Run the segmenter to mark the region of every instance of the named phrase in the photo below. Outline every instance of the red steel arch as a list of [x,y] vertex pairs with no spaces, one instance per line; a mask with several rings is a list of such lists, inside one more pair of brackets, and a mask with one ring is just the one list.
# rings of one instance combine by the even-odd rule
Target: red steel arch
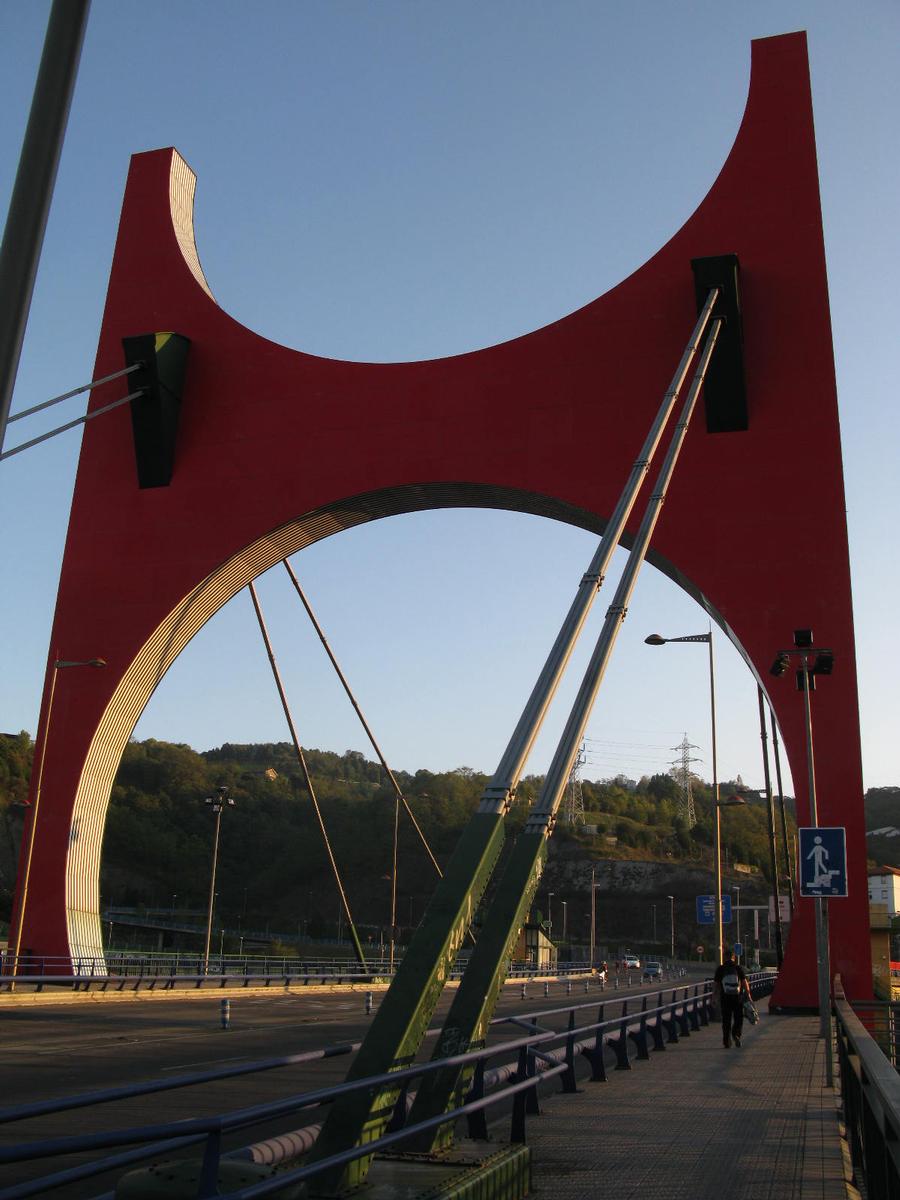
[[[323,359],[274,344],[238,324],[217,306],[199,266],[192,229],[193,175],[174,149],[136,155],[131,162],[96,362],[95,378],[123,366],[123,337],[173,329],[192,341],[171,484],[140,490],[129,414],[122,409],[88,425],[84,434],[51,641],[51,659],[106,659],[106,670],[58,672],[22,948],[45,955],[100,953],[98,906],[99,848],[110,790],[126,739],[166,668],[204,621],[259,571],[317,538],[387,514],[460,503],[540,512],[599,531],[635,455],[696,316],[691,258],[734,253],[741,263],[749,429],[708,434],[698,414],[658,528],[652,560],[693,593],[737,642],[761,678],[795,626],[813,627],[819,642],[836,648],[836,672],[814,698],[820,822],[847,826],[851,897],[831,904],[832,963],[854,997],[871,994],[863,802],[849,569],[840,444],[805,34],[755,41],[748,105],[734,146],[709,194],[680,231],[643,267],[599,299],[543,329],[494,347],[440,360],[400,364],[364,364]],[[789,1006],[817,1004],[811,901],[800,901],[776,1001]],[[770,688],[805,820],[806,776],[802,704],[789,679]],[[118,397],[113,383],[92,393],[94,409]]]

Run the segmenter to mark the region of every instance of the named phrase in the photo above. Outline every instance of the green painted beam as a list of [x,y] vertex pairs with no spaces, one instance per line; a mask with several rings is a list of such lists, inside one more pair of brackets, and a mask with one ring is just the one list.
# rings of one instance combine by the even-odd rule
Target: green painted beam
[[[475,813],[467,826],[376,1015],[347,1075],[348,1082],[408,1066],[418,1051],[457,954],[497,860],[504,841],[503,813]],[[389,1120],[398,1092],[390,1091],[377,1094],[359,1093],[334,1101],[308,1161],[312,1162],[379,1138]],[[372,1158],[364,1158],[316,1177],[315,1195],[335,1195],[364,1183]]]
[[[533,899],[546,862],[548,843],[545,834],[522,832],[517,838],[479,934],[478,941],[452,1003],[432,1058],[439,1059],[482,1047],[508,971],[512,951]],[[469,1086],[472,1072],[467,1068],[447,1068],[421,1080],[409,1117],[410,1125],[437,1115],[459,1105]],[[429,1130],[410,1142],[409,1149],[424,1152],[437,1152],[453,1143],[453,1124],[449,1123],[434,1130]]]

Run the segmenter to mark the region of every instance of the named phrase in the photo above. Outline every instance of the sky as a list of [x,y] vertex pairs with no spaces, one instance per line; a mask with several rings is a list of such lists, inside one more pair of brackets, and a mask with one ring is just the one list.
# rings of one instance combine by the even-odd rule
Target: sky
[[[894,537],[900,523],[897,298],[900,186],[895,117],[900,110],[900,6],[893,2],[603,3],[599,0],[403,2],[93,0],[12,408],[19,411],[90,380],[129,155],[174,145],[198,175],[195,226],[201,262],[218,303],[238,320],[275,341],[322,356],[363,361],[423,360],[487,346],[544,326],[602,294],[638,267],[679,229],[712,185],[738,130],[748,88],[751,38],[808,30],[847,493],[866,786],[899,784],[898,703],[886,646],[900,585]],[[391,765],[407,770],[494,769],[596,544],[591,534],[543,519],[493,511],[457,510],[394,517],[342,533],[295,555],[294,567]],[[704,645],[644,646],[644,636],[703,633],[708,620],[693,601],[648,565],[642,573],[588,730],[586,779],[665,771],[686,733],[702,779],[711,777],[708,669]],[[34,733],[80,439],[76,430],[0,464],[5,566],[1,600],[5,629],[0,729]],[[287,741],[287,731],[246,592],[211,619],[161,682],[134,734],[188,744],[200,750],[231,742]],[[258,584],[301,738],[311,748],[371,751],[283,571],[272,570]],[[38,0],[0,2],[0,212],[8,205],[50,6]],[[762,784],[755,683],[737,652],[716,634],[720,778]],[[545,771],[608,602],[601,597],[527,770]],[[6,448],[84,412],[83,396],[9,429]]]

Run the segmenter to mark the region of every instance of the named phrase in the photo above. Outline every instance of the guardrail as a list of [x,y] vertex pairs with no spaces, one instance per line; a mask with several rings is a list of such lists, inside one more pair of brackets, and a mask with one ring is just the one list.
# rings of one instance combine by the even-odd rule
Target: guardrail
[[[559,1076],[563,1093],[576,1091],[576,1060],[586,1059],[593,1080],[607,1079],[606,1050],[611,1051],[615,1071],[631,1069],[629,1048],[640,1061],[709,1024],[713,985],[707,982],[659,992],[652,1007],[649,994],[622,1000],[622,1012],[607,1019],[604,1003],[582,1003],[525,1015],[494,1018],[493,1027],[508,1023],[526,1027],[526,1035],[471,1052],[218,1115],[33,1142],[0,1148],[0,1163],[26,1162],[79,1152],[118,1150],[114,1154],[0,1190],[0,1200],[18,1200],[202,1143],[204,1148],[198,1197],[215,1196],[221,1159],[281,1166],[277,1175],[229,1193],[237,1200],[264,1195],[397,1144],[419,1132],[465,1117],[471,1138],[487,1139],[487,1110],[511,1099],[510,1142],[526,1143],[526,1116],[539,1112],[538,1083]],[[315,1124],[223,1155],[221,1145],[223,1136],[313,1108],[350,1092],[386,1087],[395,1098],[394,1113],[383,1136],[317,1163],[284,1170],[283,1163],[309,1151],[319,1128]],[[353,1052],[357,1044],[346,1044],[306,1053],[144,1083],[0,1110],[0,1125],[263,1071]],[[455,1066],[473,1071],[471,1088],[463,1104],[435,1118],[407,1125],[410,1084],[431,1072]],[[753,995],[764,995],[774,985],[774,975],[750,976]],[[567,1028],[555,1031],[537,1023],[565,1015]],[[488,1072],[490,1059],[510,1059]],[[585,1019],[589,1008],[597,1019]],[[98,1200],[112,1200],[111,1192]]]
[[[859,1172],[870,1198],[900,1196],[900,1075],[880,1048],[846,998],[838,975],[834,985],[837,1045],[840,1067],[840,1082],[844,1116],[854,1172]],[[863,1012],[870,1007],[862,1005]]]
[[[42,960],[42,970],[0,975],[0,994],[25,986],[41,993],[45,987],[65,988],[75,991],[171,991],[180,988],[271,986],[274,982],[288,988],[293,985],[366,983],[391,980],[392,971],[389,965],[371,964],[364,969],[360,964],[344,960],[250,959],[239,958],[211,960],[208,971],[204,971],[202,961],[193,956],[188,959],[159,959],[116,963],[99,960],[59,960],[65,967],[53,974],[48,968],[51,960]],[[587,964],[571,964],[544,975],[541,968],[519,965],[509,970],[508,979],[521,982],[523,987],[536,980],[549,978],[573,983],[578,980],[598,979],[606,987],[608,974],[587,968]],[[684,968],[676,968],[651,978],[640,972],[614,976],[609,985],[615,988],[637,984],[651,987],[685,977]],[[450,973],[450,980],[458,980],[464,972],[461,968]]]
[[854,1002],[853,1009],[867,1031],[873,1038],[895,1069],[900,1069],[900,1001],[881,1001]]

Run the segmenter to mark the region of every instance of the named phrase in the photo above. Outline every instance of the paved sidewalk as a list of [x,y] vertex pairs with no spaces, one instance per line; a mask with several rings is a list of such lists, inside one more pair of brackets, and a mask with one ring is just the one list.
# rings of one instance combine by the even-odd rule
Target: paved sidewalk
[[758,1027],[745,1026],[742,1049],[723,1049],[719,1024],[705,1028],[625,1072],[611,1073],[608,1083],[583,1083],[581,1095],[549,1098],[542,1116],[529,1120],[528,1137],[532,1150],[534,1195],[557,1200],[725,1200],[847,1200],[834,1091],[825,1088],[823,1046],[817,1035],[818,1017],[773,1016],[763,1013]]

